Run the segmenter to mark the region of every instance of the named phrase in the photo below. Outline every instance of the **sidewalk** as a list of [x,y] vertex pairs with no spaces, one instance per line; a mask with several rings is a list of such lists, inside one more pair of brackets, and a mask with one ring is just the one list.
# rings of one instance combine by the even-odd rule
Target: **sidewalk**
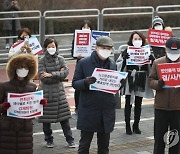
[[[110,146],[110,154],[151,154],[153,150],[153,142],[154,144],[153,135],[153,125],[154,119],[153,114],[154,110],[152,104],[148,104],[150,105],[143,105],[142,108],[142,114],[141,118],[140,127],[142,134],[138,135],[138,134],[127,135],[125,134],[124,109],[117,109],[116,112],[116,119],[115,128],[113,132],[111,133]],[[52,125],[54,138],[55,147],[51,149],[45,147],[44,137],[42,131],[42,125],[34,121],[34,132],[35,130],[34,137],[34,154],[50,154],[48,153],[55,154],[77,154],[77,148],[73,149],[69,149],[66,142],[61,128],[58,124],[54,124]],[[80,138],[80,131],[76,129],[77,115],[73,114],[71,119],[70,120],[71,127],[73,132],[73,135],[75,139],[75,142],[77,145]],[[97,140],[96,135],[95,133],[92,143],[91,142],[90,154],[96,154],[97,152]],[[133,110],[132,112],[132,119],[133,119]],[[132,120],[131,125],[133,124],[133,120]],[[40,128],[40,131],[36,130]]]

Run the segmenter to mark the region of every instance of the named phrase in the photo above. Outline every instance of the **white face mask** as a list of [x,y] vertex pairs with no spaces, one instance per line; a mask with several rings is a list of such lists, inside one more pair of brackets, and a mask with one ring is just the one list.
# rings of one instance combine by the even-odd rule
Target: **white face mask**
[[98,52],[100,56],[106,59],[110,56],[111,52],[111,50],[103,49],[99,49],[99,52]]
[[153,28],[156,30],[163,30],[163,26],[162,25],[158,25]]
[[132,42],[133,46],[137,47],[141,47],[142,45],[142,40],[136,40]]
[[175,54],[167,53],[167,57],[172,61],[176,61],[180,56],[180,54]]
[[16,73],[18,77],[26,77],[28,74],[29,70],[24,68],[20,68],[22,69],[16,69]]
[[50,55],[54,55],[56,51],[56,48],[47,48],[47,50]]

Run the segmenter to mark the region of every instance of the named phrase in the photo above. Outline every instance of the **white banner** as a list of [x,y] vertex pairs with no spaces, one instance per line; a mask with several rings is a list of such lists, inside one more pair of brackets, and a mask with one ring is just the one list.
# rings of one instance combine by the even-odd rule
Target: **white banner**
[[150,52],[150,46],[148,45],[141,47],[138,48],[133,46],[128,46],[127,53],[131,56],[127,59],[126,60],[126,64],[129,65],[140,65],[149,64],[152,62],[149,60]]
[[40,116],[44,115],[43,114],[43,105],[40,104],[40,101],[43,97],[43,92],[41,89],[41,91],[26,93],[19,94],[17,93],[8,93],[8,102],[9,102],[11,106],[7,111],[7,116],[19,118],[26,119],[32,118]]
[[121,79],[125,79],[126,78],[128,73],[126,72],[121,72],[107,69],[95,68],[95,70],[93,72],[92,76],[96,78],[97,79],[95,83],[90,85],[90,90],[94,90],[106,92],[108,93],[115,94],[118,92],[120,87],[121,87],[121,82],[120,84]]
[[[35,55],[39,54],[43,52],[42,48],[37,38],[35,37],[37,36],[31,36],[29,39],[28,43],[31,49],[33,54]],[[18,52],[23,45],[24,47],[25,41],[18,41],[20,42],[16,43],[13,45],[12,46],[15,52]]]

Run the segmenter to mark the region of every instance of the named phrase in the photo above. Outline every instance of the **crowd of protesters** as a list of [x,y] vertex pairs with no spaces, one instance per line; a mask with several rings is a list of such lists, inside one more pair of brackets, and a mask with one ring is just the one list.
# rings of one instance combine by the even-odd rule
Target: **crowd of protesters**
[[[116,103],[114,94],[101,91],[94,91],[89,88],[93,84],[98,80],[92,75],[95,68],[101,68],[113,71],[127,72],[127,78],[120,81],[120,85],[121,94],[125,96],[125,102],[124,115],[126,127],[124,132],[128,135],[137,134],[141,134],[140,124],[141,116],[141,109],[143,98],[154,98],[155,117],[154,122],[154,154],[163,154],[165,149],[164,135],[168,130],[176,131],[180,136],[180,87],[167,87],[165,81],[160,76],[158,70],[158,66],[165,63],[174,64],[180,62],[180,39],[173,36],[167,40],[164,47],[150,45],[143,33],[136,31],[131,33],[127,42],[127,47],[120,55],[116,61],[109,57],[112,54],[114,45],[113,40],[107,36],[102,36],[97,39],[95,49],[90,56],[85,57],[80,54],[75,57],[77,60],[74,75],[72,82],[72,86],[75,90],[74,98],[76,106],[75,110],[78,118],[77,123],[77,129],[81,130],[78,150],[78,154],[88,154],[94,133],[97,133],[97,148],[98,154],[109,154],[109,144],[111,132],[114,130],[115,120],[115,111]],[[9,49],[9,60],[6,69],[9,81],[0,83],[0,151],[2,154],[9,153],[33,154],[33,138],[32,134],[33,130],[32,119],[21,119],[7,116],[7,110],[12,106],[8,99],[8,93],[17,93],[21,94],[29,92],[33,92],[39,90],[43,90],[43,97],[39,102],[43,107],[43,115],[38,118],[39,122],[42,123],[42,127],[44,134],[44,139],[46,143],[46,147],[50,148],[54,148],[54,139],[51,127],[51,123],[60,123],[66,140],[70,148],[76,148],[69,120],[71,114],[63,83],[64,79],[68,76],[69,72],[65,59],[59,54],[57,41],[53,38],[49,37],[44,40],[42,57],[33,56],[32,50],[29,44],[29,39],[32,35],[28,28],[21,28],[16,42],[10,48],[8,39],[6,42],[6,48]],[[148,59],[149,63],[140,65],[136,64],[128,64],[127,62],[130,57],[128,50],[130,46],[136,49],[147,47],[151,49]],[[171,27],[166,27],[161,17],[155,17],[152,22],[152,29],[161,31],[164,30],[172,32]],[[18,1],[9,1],[5,0],[4,5],[7,10],[19,10]],[[84,20],[80,29],[85,30],[93,30],[89,20]],[[180,143],[169,148],[169,153],[174,154],[180,152]],[[131,112],[134,102],[134,122],[131,127]],[[34,76],[38,76],[40,83],[38,87],[33,81]],[[20,42],[24,42],[20,49],[15,51],[13,46],[17,46]],[[74,40],[73,38],[72,49],[72,56],[75,51],[74,46]],[[7,36],[9,36],[8,30],[6,30]],[[22,148],[21,144],[27,144]],[[13,25],[18,23],[13,21]]]

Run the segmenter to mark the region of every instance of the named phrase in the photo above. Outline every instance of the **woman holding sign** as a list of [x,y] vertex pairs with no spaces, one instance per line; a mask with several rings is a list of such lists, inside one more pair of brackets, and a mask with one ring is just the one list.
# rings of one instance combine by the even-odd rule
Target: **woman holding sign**
[[[9,51],[9,55],[8,53],[9,58],[13,56],[14,55],[16,55],[22,53],[31,53],[32,50],[31,49],[29,45],[29,39],[31,36],[31,31],[27,28],[22,28],[20,31],[19,35],[18,36],[18,41],[14,43],[11,47]],[[24,45],[19,48],[18,49],[18,45],[22,42],[24,41]]]
[[[21,94],[31,92],[35,92],[36,90],[36,85],[30,81],[36,74],[38,65],[37,60],[33,55],[21,54],[19,55],[13,56],[9,61],[6,68],[7,74],[10,80],[10,81],[5,82],[0,84],[0,153],[3,154],[33,154],[33,129],[32,120],[30,119],[21,119],[7,116],[7,112],[8,108],[12,105],[8,102],[8,93],[16,93]],[[45,106],[47,104],[47,100],[43,99],[39,102]],[[17,102],[13,102],[13,104],[15,103]]]
[[[152,29],[158,30],[158,31],[166,29],[165,28],[164,23],[162,18],[161,18],[157,16],[153,19],[152,24]],[[151,46],[151,47],[153,51],[153,53],[156,59],[161,57],[165,56],[165,47],[155,46]]]
[[[143,97],[149,97],[145,95],[147,94],[147,90],[149,90],[148,86],[147,79],[149,72],[150,67],[149,64],[144,64],[142,63],[141,65],[137,63],[132,64],[128,64],[127,62],[130,57],[130,55],[128,54],[129,48],[127,48],[121,55],[123,60],[120,62],[123,63],[119,66],[123,66],[119,70],[128,72],[127,83],[126,81],[125,92],[125,108],[124,112],[126,125],[126,134],[131,135],[132,133],[130,122],[131,116],[131,111],[132,105],[135,101],[134,116],[133,132],[137,134],[141,134],[141,130],[139,129],[139,125],[141,113],[141,106]],[[133,48],[134,50],[141,51],[142,47],[146,45],[146,39],[144,35],[140,32],[136,31],[134,31],[130,36],[128,43],[127,42],[128,46],[129,47]],[[147,58],[147,62],[154,59],[152,55],[150,55],[150,50],[149,52],[149,57]],[[138,60],[134,55],[134,61]],[[153,95],[152,91],[148,92],[149,94]],[[119,63],[118,61],[117,64]]]

